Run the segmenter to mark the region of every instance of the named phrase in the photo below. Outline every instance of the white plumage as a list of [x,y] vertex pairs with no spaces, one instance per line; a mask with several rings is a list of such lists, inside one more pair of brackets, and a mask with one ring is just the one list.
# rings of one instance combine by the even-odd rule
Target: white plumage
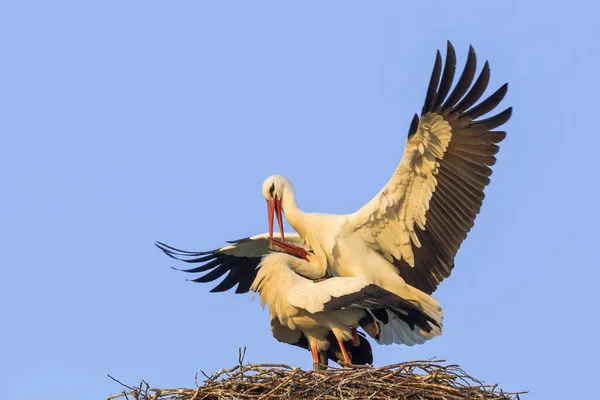
[[355,278],[334,278],[316,283],[312,280],[301,276],[292,270],[292,266],[308,263],[290,255],[282,253],[270,253],[263,258],[259,266],[257,276],[250,290],[260,293],[261,306],[268,306],[272,321],[276,320],[282,326],[290,330],[273,329],[273,334],[278,340],[286,342],[286,337],[277,337],[281,335],[289,335],[290,331],[301,330],[307,338],[313,355],[313,363],[318,364],[317,352],[325,350],[329,347],[329,342],[326,337],[330,331],[334,334],[344,355],[346,364],[351,362],[344,348],[343,342],[353,339],[352,328],[357,328],[360,320],[365,316],[365,310],[358,308],[348,308],[329,311],[325,311],[325,305],[334,297],[339,297],[357,292],[369,285],[368,282]]
[[[455,255],[472,226],[483,201],[483,191],[488,182],[498,145],[506,133],[492,130],[510,119],[511,108],[487,119],[476,119],[493,110],[506,94],[507,86],[503,86],[488,98],[475,105],[486,89],[489,79],[489,67],[487,63],[471,88],[475,72],[475,55],[472,47],[465,68],[454,89],[450,91],[455,71],[456,56],[453,48],[448,41],[448,53],[443,72],[441,58],[438,53],[421,116],[413,119],[402,159],[395,172],[381,191],[361,209],[350,215],[307,213],[300,211],[290,181],[279,175],[272,175],[263,182],[262,192],[269,206],[269,227],[272,232],[273,212],[279,218],[283,212],[290,224],[299,234],[304,246],[314,252],[314,275],[331,275],[341,277],[356,277],[380,286],[407,300],[442,326],[443,313],[438,302],[430,295],[453,268]],[[416,330],[408,330],[394,317],[392,322],[384,327],[381,343],[420,343],[441,333],[438,328],[424,334]],[[280,242],[276,243],[299,256],[305,255],[305,249]]]
[[[219,292],[236,287],[236,293],[245,293],[252,287],[260,291],[262,300],[276,317],[272,330],[290,338],[298,333],[288,326],[303,326],[319,346],[323,346],[322,329],[336,329],[340,337],[346,337],[348,327],[356,325],[355,317],[374,304],[363,299],[359,301],[362,310],[341,310],[322,320],[321,315],[330,315],[324,307],[337,302],[337,295],[345,291],[385,297],[378,302],[380,320],[388,320],[382,327],[380,343],[419,344],[441,333],[443,313],[439,304],[431,295],[452,270],[456,254],[479,213],[500,142],[505,138],[505,132],[494,130],[510,120],[511,108],[485,119],[479,118],[496,109],[507,92],[506,84],[482,100],[490,78],[490,70],[487,61],[476,80],[476,56],[471,46],[464,70],[452,89],[457,64],[454,49],[448,41],[447,56],[444,65],[438,52],[420,117],[415,115],[409,129],[402,159],[389,181],[375,197],[355,213],[346,215],[306,213],[299,209],[291,183],[280,175],[272,175],[263,183],[262,192],[268,204],[269,233],[239,240],[219,249],[202,252],[182,251],[161,243],[157,244],[168,256],[199,265],[184,271],[204,274],[193,281],[209,282],[225,276],[212,291]],[[274,245],[307,261],[276,254],[267,256],[257,271],[261,259]],[[283,235],[283,213],[297,234]],[[279,220],[281,242],[273,237],[274,215]],[[284,277],[291,292],[283,296],[278,281]],[[331,276],[332,280],[316,283],[311,280]],[[269,277],[268,269],[278,270],[277,278]],[[376,151],[376,145],[366,145],[369,150]],[[377,293],[381,288],[392,295]]]
[[[335,298],[350,294],[359,292],[371,283],[360,278],[344,277],[337,277],[318,282],[310,280],[304,284],[296,286],[287,296],[289,303],[295,307],[304,309],[311,313],[323,312],[325,304]],[[282,254],[287,258],[292,257],[288,255]]]

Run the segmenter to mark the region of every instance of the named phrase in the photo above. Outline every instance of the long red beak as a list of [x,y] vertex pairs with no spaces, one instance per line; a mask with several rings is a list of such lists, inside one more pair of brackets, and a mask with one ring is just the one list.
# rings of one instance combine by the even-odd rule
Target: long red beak
[[274,198],[270,200],[267,200],[268,216],[269,234],[269,238],[273,239],[274,221],[274,214],[276,215],[280,232],[281,240],[285,240],[283,226],[283,218],[282,213],[281,200]]
[[308,261],[310,261],[308,258],[308,251],[305,249],[287,242],[272,238],[270,238],[270,243],[275,245],[280,248],[286,252]]

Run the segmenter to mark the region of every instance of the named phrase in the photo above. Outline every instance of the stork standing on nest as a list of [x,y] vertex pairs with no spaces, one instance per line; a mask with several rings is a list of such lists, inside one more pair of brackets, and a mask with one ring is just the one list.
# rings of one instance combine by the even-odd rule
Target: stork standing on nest
[[[251,287],[257,280],[258,271],[262,260],[268,257],[269,250],[268,233],[231,242],[228,246],[209,251],[195,252],[181,250],[157,241],[156,245],[169,257],[188,263],[206,263],[193,268],[181,270],[190,273],[204,272],[210,270],[208,274],[194,279],[191,281],[205,283],[216,279],[228,272],[227,278],[214,288],[210,292],[222,292],[230,289],[237,285],[235,292],[241,294],[249,292]],[[270,307],[271,315],[271,328],[274,338],[281,342],[312,351],[307,336],[298,328],[293,329],[286,325],[282,325],[278,317],[272,315],[276,309]],[[343,342],[344,349],[353,364],[359,365],[373,364],[373,358],[372,349],[368,341],[361,333],[353,329],[353,337]],[[324,341],[331,344],[326,349],[318,352],[319,365],[327,367],[329,359],[338,363],[345,361],[342,347],[330,330]],[[373,329],[378,329],[373,318],[366,318],[359,322],[365,326],[369,325]],[[281,269],[289,268],[290,263],[295,264],[300,261],[283,259]],[[288,239],[300,245],[300,237],[293,233]],[[261,296],[267,293],[261,290]],[[291,255],[287,257],[296,258]]]
[[[264,181],[262,191],[268,205],[269,237],[273,238],[273,215],[277,217],[281,235],[280,247],[301,257],[307,254],[305,249],[284,243],[282,213],[299,234],[305,246],[314,252],[315,274],[348,277],[359,277],[382,287],[411,302],[441,325],[443,316],[439,303],[430,295],[444,278],[450,275],[458,249],[473,225],[482,203],[498,148],[497,144],[505,138],[505,132],[493,131],[510,119],[511,107],[487,119],[477,120],[496,108],[507,92],[506,84],[477,105],[489,83],[490,71],[487,61],[472,87],[476,66],[475,50],[470,48],[466,66],[454,89],[450,90],[454,79],[456,58],[452,45],[448,42],[446,63],[442,72],[442,59],[438,52],[420,118],[415,116],[410,126],[403,156],[395,172],[381,191],[361,209],[350,215],[306,213],[299,209],[290,180],[275,174]],[[385,327],[382,343],[402,342],[411,329],[392,315],[394,322]],[[412,332],[425,338],[431,337],[431,332]]]
[[407,324],[423,329],[431,329],[430,324],[435,322],[409,302],[363,279],[348,277],[338,277],[316,282],[295,272],[306,270],[311,257],[305,260],[283,253],[273,252],[263,257],[250,290],[260,293],[261,305],[269,307],[272,332],[275,338],[283,342],[297,341],[297,330],[301,331],[306,337],[312,353],[314,369],[319,369],[319,353],[327,350],[330,344],[327,335],[332,332],[341,350],[344,364],[352,364],[352,359],[344,346],[344,342],[352,341],[353,346],[360,346],[360,340],[355,330],[361,324],[367,333],[377,339],[381,328],[369,310],[394,309]]
[[[383,326],[379,344],[402,343],[409,345],[421,343],[441,333],[443,314],[438,302],[431,296],[441,281],[450,275],[457,251],[472,227],[484,199],[484,189],[489,183],[499,143],[505,138],[505,132],[495,130],[510,119],[511,107],[486,119],[479,119],[497,108],[507,91],[507,83],[480,102],[491,76],[487,61],[475,83],[476,59],[474,49],[470,47],[465,68],[453,89],[457,55],[449,41],[443,70],[441,55],[438,51],[420,118],[416,114],[410,126],[403,156],[396,170],[385,186],[370,202],[353,214],[341,215],[306,213],[299,209],[290,181],[279,175],[273,175],[264,182],[262,192],[267,201],[269,232],[232,242],[229,246],[205,252],[182,252],[161,243],[157,244],[167,255],[202,265],[186,270],[190,272],[208,272],[194,281],[209,282],[228,274],[212,291],[225,291],[237,285],[236,293],[247,292],[255,278],[261,257],[268,252],[271,241],[284,250],[311,261],[295,272],[308,277],[356,277],[379,286],[411,303],[434,321],[430,330],[410,326],[392,312],[386,311],[389,321]],[[283,235],[283,213],[297,234]],[[274,216],[278,219],[281,240],[275,239],[273,234]],[[376,150],[378,142],[368,147]],[[297,269],[299,265],[290,265],[291,270]]]

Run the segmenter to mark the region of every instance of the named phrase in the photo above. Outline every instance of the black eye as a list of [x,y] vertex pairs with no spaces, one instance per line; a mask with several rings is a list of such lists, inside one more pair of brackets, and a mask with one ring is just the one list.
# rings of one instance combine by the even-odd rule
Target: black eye
[[275,188],[275,187],[274,183],[273,183],[270,188],[269,191],[271,197],[273,197],[274,192]]

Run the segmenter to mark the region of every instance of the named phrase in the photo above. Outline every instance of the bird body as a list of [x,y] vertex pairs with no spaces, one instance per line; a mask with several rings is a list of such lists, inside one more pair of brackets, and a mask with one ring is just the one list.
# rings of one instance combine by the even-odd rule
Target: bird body
[[300,329],[308,339],[310,345],[320,351],[326,350],[330,344],[326,338],[329,331],[342,341],[352,340],[352,328],[358,327],[358,323],[365,313],[364,309],[349,308],[332,311],[324,311],[324,304],[333,297],[338,297],[344,294],[351,293],[369,284],[359,279],[327,280],[316,283],[312,280],[298,274],[290,266],[306,262],[284,253],[270,253],[264,257],[259,266],[257,276],[250,290],[260,293],[261,306],[268,306],[272,320],[277,319],[280,324],[292,330]]
[[[283,214],[315,257],[315,275],[322,274],[365,279],[411,302],[435,321],[435,327],[424,334],[409,329],[400,322],[385,325],[382,343],[405,343],[406,333],[428,339],[441,334],[443,313],[438,302],[430,295],[444,278],[448,277],[454,265],[454,258],[480,210],[498,148],[496,144],[504,139],[506,133],[492,130],[507,122],[511,115],[511,107],[487,119],[477,119],[495,109],[507,92],[507,84],[477,104],[489,83],[490,71],[488,62],[473,84],[476,64],[475,52],[471,47],[465,68],[454,88],[450,90],[454,80],[456,57],[453,46],[448,41],[447,56],[443,69],[441,56],[438,52],[420,117],[416,115],[411,123],[402,159],[387,183],[375,197],[355,213],[346,215],[311,214],[302,212],[298,207],[290,181],[281,175],[272,175],[263,182],[262,193],[268,204],[270,237],[273,229],[273,213],[277,211],[282,243],[275,243],[281,247],[285,241],[281,219]],[[302,255],[305,250],[287,246],[286,250]]]
[[[499,144],[507,134],[497,129],[510,119],[512,111],[510,107],[492,116],[480,118],[494,111],[507,93],[507,83],[490,95],[482,98],[490,80],[490,69],[487,61],[477,79],[475,51],[470,47],[465,67],[455,84],[456,54],[449,41],[444,65],[438,50],[420,116],[415,115],[410,125],[402,158],[389,180],[379,193],[355,213],[343,215],[305,213],[299,208],[290,181],[280,175],[272,175],[263,182],[262,193],[267,202],[269,233],[232,242],[230,246],[205,252],[184,252],[160,243],[159,247],[169,256],[202,265],[185,271],[207,273],[193,281],[208,282],[226,276],[212,291],[225,291],[237,285],[236,293],[246,293],[251,286],[257,289],[282,326],[304,327],[316,346],[324,346],[323,326],[344,338],[349,326],[356,326],[357,313],[342,308],[363,308],[373,315],[378,312],[377,318],[383,325],[379,343],[421,344],[441,333],[443,313],[439,304],[431,295],[454,268],[455,256],[473,225],[484,199],[484,190],[489,183]],[[363,298],[352,306],[342,305],[331,292],[329,303],[319,303],[318,299],[342,281],[351,289],[353,284],[367,285],[352,294],[341,295],[342,300]],[[299,257],[293,260],[270,255],[261,260],[273,245]],[[264,271],[283,267],[296,275],[281,273],[279,278],[268,277]],[[297,234],[283,235],[283,214]],[[274,294],[282,285],[295,290],[297,295]],[[278,219],[281,240],[273,238],[274,216]],[[324,305],[323,311],[313,307],[311,301]],[[324,282],[312,282],[323,277],[334,277]],[[324,304],[336,305],[336,310],[327,310]],[[269,266],[268,258],[280,266]],[[336,311],[334,316],[324,311]],[[366,297],[380,299],[374,302]]]
[[430,330],[429,326],[435,326],[436,322],[405,299],[370,282],[357,277],[336,277],[316,282],[312,279],[299,275],[296,271],[309,269],[302,264],[311,265],[311,259],[305,260],[285,253],[273,252],[264,256],[259,264],[257,275],[250,289],[259,293],[262,306],[268,306],[273,336],[280,341],[289,342],[295,340],[297,330],[301,331],[307,339],[312,352],[315,365],[319,362],[318,353],[327,350],[330,344],[328,337],[330,331],[336,339],[344,357],[344,362],[351,363],[351,358],[344,346],[344,342],[352,341],[357,347],[360,343],[355,330],[360,324],[368,334],[375,338],[379,338],[383,323],[375,318],[371,311],[391,309],[400,316],[401,322],[418,330]]
[[280,193],[282,210],[289,223],[298,233],[305,246],[314,252],[314,260],[309,263],[293,263],[288,266],[292,269],[303,268],[295,272],[314,278],[329,275],[336,277],[352,277],[381,287],[411,302],[435,321],[430,330],[423,330],[411,327],[391,314],[394,323],[384,325],[379,342],[383,344],[402,343],[410,345],[424,341],[440,334],[443,321],[443,313],[439,304],[433,297],[407,284],[399,274],[397,268],[378,253],[369,248],[362,239],[349,228],[349,224],[352,220],[352,215],[340,215],[317,213],[305,213],[298,208],[291,183],[283,176],[275,175],[268,178],[263,186],[263,194],[275,181],[275,193]]

